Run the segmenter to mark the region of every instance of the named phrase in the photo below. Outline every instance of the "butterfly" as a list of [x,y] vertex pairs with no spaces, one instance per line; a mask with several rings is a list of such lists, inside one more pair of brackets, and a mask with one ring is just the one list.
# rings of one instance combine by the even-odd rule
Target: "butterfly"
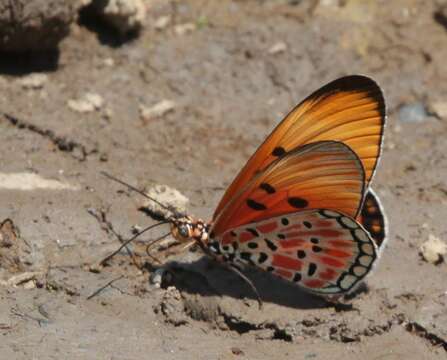
[[248,161],[225,192],[209,222],[171,210],[172,214],[164,221],[171,224],[171,233],[183,251],[196,244],[208,255],[220,262],[238,270],[242,266],[253,266],[293,283],[306,290],[319,295],[328,296],[351,292],[371,271],[383,249],[387,234],[386,219],[379,198],[371,188],[371,182],[381,154],[386,115],[385,103],[382,91],[376,82],[365,76],[353,75],[340,78],[329,83],[313,93],[295,107],[270,134]]

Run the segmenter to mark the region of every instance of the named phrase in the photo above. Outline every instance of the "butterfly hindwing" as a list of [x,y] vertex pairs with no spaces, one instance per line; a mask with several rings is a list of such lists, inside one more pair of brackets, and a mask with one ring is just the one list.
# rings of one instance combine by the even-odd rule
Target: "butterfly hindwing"
[[212,228],[213,236],[217,236],[229,229],[248,223],[307,209],[326,209],[338,211],[354,218],[356,217],[363,198],[364,184],[364,173],[361,161],[353,151],[343,143],[332,141],[324,141],[307,145],[293,151],[272,163],[266,170],[255,176],[223,210],[216,220]]
[[216,209],[213,218],[215,220],[231,200],[238,196],[241,189],[258,173],[264,170],[273,162],[298,147],[315,142],[333,140],[342,142],[349,146],[358,156],[364,169],[366,186],[368,185],[373,175],[380,154],[385,120],[385,104],[382,92],[376,82],[366,76],[354,75],[337,79],[316,91],[295,107],[273,131],[250,159],[227,190]]
[[228,261],[252,265],[292,282],[309,291],[323,295],[345,293],[353,289],[369,272],[377,257],[376,247],[372,239],[359,223],[352,218],[341,213],[330,210],[315,209],[298,212],[244,225],[226,232],[217,241],[214,246],[218,246],[220,251]]
[[387,222],[385,214],[383,208],[379,199],[376,193],[370,188],[369,188],[365,195],[365,198],[363,203],[362,208],[357,219],[368,232],[376,244],[379,250],[379,254],[385,246],[388,234],[387,231]]

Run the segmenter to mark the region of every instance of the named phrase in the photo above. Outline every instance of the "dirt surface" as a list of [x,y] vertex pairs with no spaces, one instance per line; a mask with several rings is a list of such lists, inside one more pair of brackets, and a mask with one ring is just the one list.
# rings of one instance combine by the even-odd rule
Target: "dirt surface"
[[[447,234],[447,116],[429,111],[430,105],[447,103],[447,21],[441,1],[410,0],[388,1],[191,1],[156,3],[149,11],[145,30],[135,40],[117,40],[91,22],[72,25],[71,33],[61,44],[57,64],[39,69],[47,76],[28,87],[24,81],[34,67],[32,60],[18,61],[3,54],[0,69],[0,172],[5,180],[0,183],[0,220],[12,218],[0,228],[0,276],[0,359],[141,359],[404,359],[445,359],[447,347],[447,263],[432,264],[422,260],[418,249],[432,234],[445,241]],[[145,200],[100,176],[102,169],[142,188],[154,183],[170,185],[190,198],[189,213],[208,219],[224,190],[259,143],[297,102],[328,81],[350,73],[366,74],[377,80],[385,91],[389,115],[382,161],[373,183],[389,215],[390,239],[379,265],[367,281],[367,288],[342,305],[333,305],[265,275],[249,271],[265,302],[261,312],[246,283],[195,252],[186,252],[169,264],[174,277],[171,286],[158,288],[149,281],[154,268],[142,242],[163,234],[167,229],[156,229],[134,245],[134,259],[124,250],[101,268],[96,264],[119,246],[119,238],[130,238],[133,225],[145,226],[156,222],[138,209]],[[160,116],[140,117],[141,106],[148,108],[164,100],[174,101],[174,107]],[[76,111],[75,101],[93,93],[93,107],[84,112]],[[162,27],[158,19],[169,14],[171,21]],[[108,283],[95,297],[87,298]]]

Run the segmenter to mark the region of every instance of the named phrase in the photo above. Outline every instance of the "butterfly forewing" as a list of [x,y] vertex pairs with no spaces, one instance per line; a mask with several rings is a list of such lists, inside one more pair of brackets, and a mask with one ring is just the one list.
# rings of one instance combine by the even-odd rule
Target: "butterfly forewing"
[[362,200],[364,187],[364,173],[361,161],[351,149],[342,143],[333,141],[324,141],[305,146],[290,152],[274,162],[263,172],[255,176],[223,210],[216,220],[212,229],[213,235],[218,236],[227,230],[244,224],[294,212],[299,210],[318,209],[322,208],[341,212],[354,218],[356,217]]
[[322,294],[335,294],[349,292],[368,274],[377,257],[376,246],[366,231],[352,218],[341,213],[329,210],[315,209],[284,215],[253,223],[247,224],[226,232],[218,239],[220,250],[231,261],[255,266],[296,284],[312,292]]
[[215,211],[213,219],[216,219],[227,205],[254,176],[280,157],[300,146],[320,141],[333,140],[344,142],[357,154],[364,168],[366,186],[371,179],[379,157],[385,118],[385,105],[381,88],[371,79],[364,76],[355,75],[346,77],[333,81],[312,94],[292,110],[267,138],[250,159],[227,190]]

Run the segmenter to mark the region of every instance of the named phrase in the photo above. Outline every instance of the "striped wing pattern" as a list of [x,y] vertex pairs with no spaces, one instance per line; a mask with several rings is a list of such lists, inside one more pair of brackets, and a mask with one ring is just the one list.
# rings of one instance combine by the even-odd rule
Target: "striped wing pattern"
[[385,118],[385,104],[382,92],[376,82],[366,76],[354,75],[337,79],[316,91],[294,108],[272,132],[249,160],[226,191],[215,211],[213,218],[215,220],[231,200],[238,196],[246,184],[258,173],[265,169],[278,158],[299,147],[315,142],[331,140],[343,142],[351,148],[361,160],[365,175],[365,186],[369,184],[377,164],[381,149]]
[[241,192],[239,196],[229,203],[216,220],[213,226],[213,236],[217,236],[226,230],[248,223],[307,209],[328,209],[342,212],[349,216],[355,218],[363,198],[364,186],[364,172],[361,162],[357,156],[349,147],[342,143],[333,141],[324,141],[307,145],[289,153],[271,164],[266,170],[255,177]]

